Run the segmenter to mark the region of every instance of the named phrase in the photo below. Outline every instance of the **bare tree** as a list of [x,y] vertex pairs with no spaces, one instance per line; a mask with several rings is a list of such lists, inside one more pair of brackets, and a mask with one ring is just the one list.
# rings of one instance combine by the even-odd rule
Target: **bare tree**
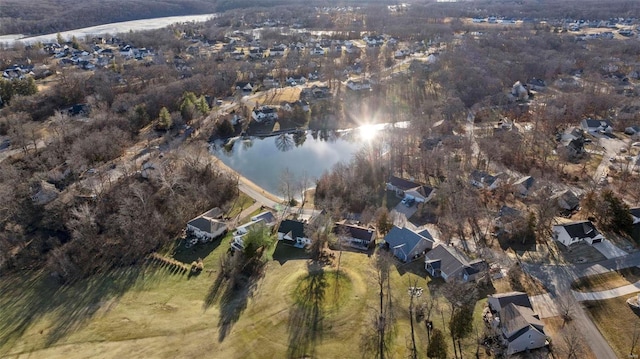
[[567,359],[579,359],[584,357],[585,353],[585,343],[583,338],[574,325],[564,327],[561,332],[562,343],[562,347],[561,352],[565,355]]

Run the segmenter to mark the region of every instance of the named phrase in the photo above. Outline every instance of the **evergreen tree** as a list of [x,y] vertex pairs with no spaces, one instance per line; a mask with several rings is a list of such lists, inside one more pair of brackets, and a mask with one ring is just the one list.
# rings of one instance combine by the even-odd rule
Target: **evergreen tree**
[[427,349],[427,358],[443,359],[447,359],[447,344],[446,346],[444,335],[441,330],[437,329],[433,329],[431,339]]
[[172,125],[172,119],[170,114],[166,107],[163,107],[160,111],[157,123],[156,128],[162,130],[169,130]]

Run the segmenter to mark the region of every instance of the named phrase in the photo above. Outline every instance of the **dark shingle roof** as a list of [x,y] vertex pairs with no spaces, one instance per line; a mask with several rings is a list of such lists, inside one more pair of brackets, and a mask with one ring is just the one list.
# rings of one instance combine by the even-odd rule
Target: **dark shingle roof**
[[375,238],[375,230],[348,224],[336,224],[334,228],[335,233],[339,235],[344,233],[352,238],[364,240],[369,242]]
[[416,188],[421,187],[421,185],[412,181],[404,179],[394,176],[390,176],[389,179],[388,183],[394,186],[403,191]]
[[640,207],[636,208],[632,208],[630,211],[631,215],[637,218],[640,218]]
[[583,222],[570,223],[561,225],[567,232],[571,238],[594,238],[600,234],[590,221],[585,221]]
[[430,251],[425,255],[427,261],[431,260],[434,261],[439,261],[440,270],[448,276],[452,275],[468,266],[467,260],[460,255],[454,248],[442,245],[438,245]]
[[532,309],[532,306],[529,297],[526,293],[515,291],[511,291],[513,292],[502,293],[490,295],[488,297],[497,299],[499,304],[500,308],[491,308],[495,310],[499,309],[504,308],[509,304],[515,304],[515,305]]
[[285,233],[283,234],[291,233],[291,238],[305,238],[304,229],[304,223],[302,222],[291,220],[283,220],[280,225],[278,229],[278,233]]
[[188,224],[199,229],[204,232],[210,233],[214,233],[223,227],[226,227],[226,223],[218,221],[214,219],[210,219],[202,217],[198,217],[188,222]]

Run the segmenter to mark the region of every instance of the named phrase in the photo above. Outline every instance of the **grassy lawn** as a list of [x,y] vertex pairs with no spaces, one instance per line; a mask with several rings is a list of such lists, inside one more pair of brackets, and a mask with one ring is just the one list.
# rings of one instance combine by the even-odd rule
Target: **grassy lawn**
[[288,87],[284,88],[262,92],[260,92],[261,95],[256,97],[255,100],[258,103],[262,105],[279,105],[283,102],[294,102],[298,100],[300,96],[301,89],[294,87]]
[[379,206],[385,206],[390,210],[394,209],[401,201],[403,199],[397,196],[396,196],[395,192],[391,191],[387,191],[383,188],[384,189],[381,189],[378,195],[378,202]]
[[636,267],[632,267],[616,271],[600,274],[578,279],[572,285],[572,289],[579,291],[587,292],[608,290],[635,283],[640,280],[640,268]]
[[[602,334],[612,347],[619,358],[627,358],[630,352],[634,330],[637,325],[640,329],[640,320],[637,314],[626,304],[626,300],[635,295],[630,295],[601,301],[584,302],[587,311]],[[640,354],[640,349],[636,345],[636,350],[634,354]]]
[[[563,319],[558,316],[541,319],[545,325],[544,330],[546,335],[551,338],[553,349],[553,353],[558,356],[554,357],[562,357],[562,353],[566,353],[566,349],[567,345],[564,339],[562,330],[569,324],[565,324],[563,328]],[[581,358],[586,359],[598,359],[585,341],[582,346],[585,352],[581,353]]]
[[[267,263],[265,274],[246,295],[216,295],[216,280],[220,271],[220,258],[228,251],[231,234],[220,241],[187,249],[174,256],[186,262],[195,257],[203,258],[204,270],[198,277],[178,274],[161,265],[142,264],[97,275],[69,286],[61,286],[51,282],[47,274],[6,276],[0,279],[0,357],[21,358],[109,358],[126,357],[169,358],[199,356],[222,358],[299,358],[305,355],[315,358],[363,358],[360,344],[363,337],[373,334],[372,319],[377,311],[377,287],[371,258],[364,254],[345,251],[342,255],[339,275],[335,264],[320,269],[310,264],[304,251],[291,247],[274,246],[273,259]],[[408,356],[407,340],[410,336],[407,289],[410,279],[416,279],[425,292],[419,301],[428,299],[430,279],[425,279],[417,267],[394,269],[391,274],[392,305],[395,322],[389,349],[395,358]],[[438,308],[432,319],[437,328],[446,330],[449,314],[449,303],[440,298]],[[415,334],[420,357],[424,357],[427,344],[425,323],[416,323]],[[475,339],[469,338],[462,344],[467,357],[472,357],[476,350]],[[477,302],[474,322],[481,332],[481,310],[487,300]]]

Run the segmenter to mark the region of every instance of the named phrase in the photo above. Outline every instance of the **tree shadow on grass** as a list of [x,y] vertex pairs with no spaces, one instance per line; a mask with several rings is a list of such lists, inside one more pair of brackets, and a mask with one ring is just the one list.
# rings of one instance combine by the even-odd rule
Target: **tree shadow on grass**
[[308,268],[309,274],[299,284],[294,294],[295,304],[292,306],[288,322],[289,342],[287,356],[289,358],[293,358],[314,357],[316,344],[322,338],[324,314],[325,293],[327,286],[326,274],[322,267],[311,261]]
[[60,285],[57,280],[42,272],[28,275],[17,275],[3,278],[0,282],[0,347],[11,347],[11,343],[17,340],[34,324],[46,316],[52,316],[49,327],[43,330],[41,334],[46,335],[44,342],[45,346],[53,345],[62,338],[86,325],[101,309],[108,310],[114,302],[134,286],[139,280],[157,270],[164,270],[143,265],[116,269],[103,274],[97,274],[69,285]]
[[248,303],[248,299],[254,295],[257,288],[258,284],[264,273],[265,262],[256,262],[249,268],[246,266],[240,266],[238,262],[242,260],[240,253],[234,256],[230,255],[221,259],[220,268],[217,275],[208,292],[203,304],[203,309],[207,310],[215,304],[219,304],[220,311],[218,339],[220,343],[225,339],[246,308]]

